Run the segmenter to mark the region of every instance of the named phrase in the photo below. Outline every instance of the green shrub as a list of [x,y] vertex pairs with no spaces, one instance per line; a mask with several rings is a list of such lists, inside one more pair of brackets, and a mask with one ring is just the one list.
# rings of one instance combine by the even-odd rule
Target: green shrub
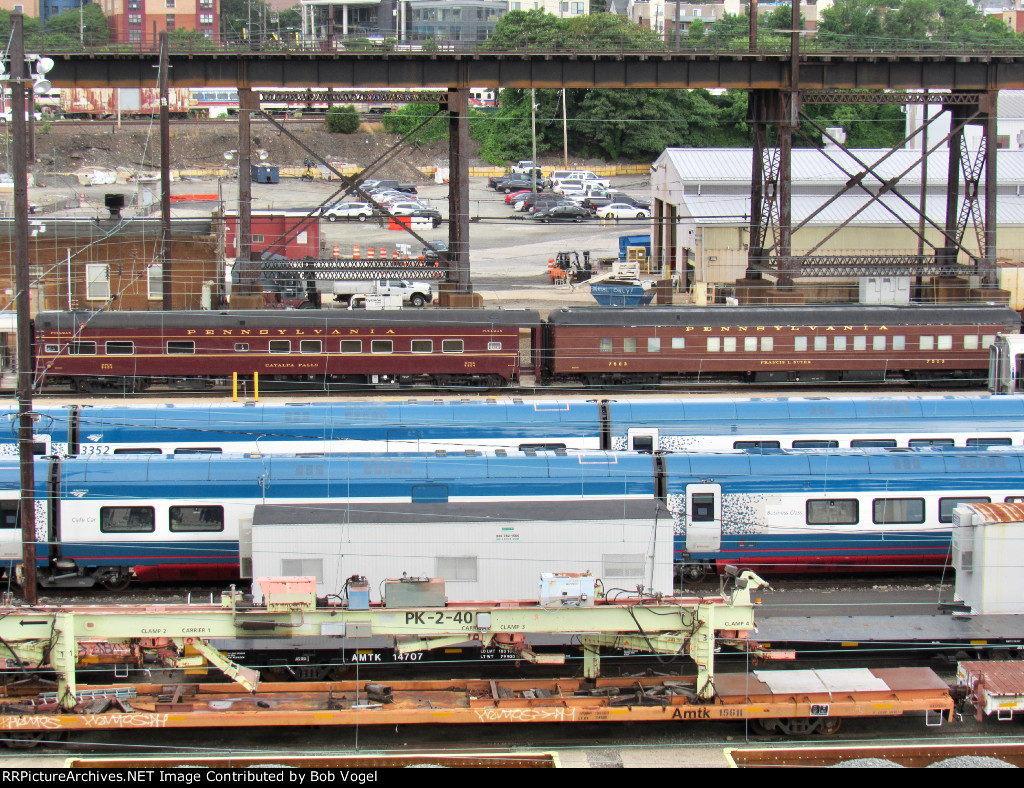
[[350,105],[336,106],[330,108],[326,116],[326,127],[329,132],[334,133],[351,134],[357,132],[360,126],[360,117],[354,106]]

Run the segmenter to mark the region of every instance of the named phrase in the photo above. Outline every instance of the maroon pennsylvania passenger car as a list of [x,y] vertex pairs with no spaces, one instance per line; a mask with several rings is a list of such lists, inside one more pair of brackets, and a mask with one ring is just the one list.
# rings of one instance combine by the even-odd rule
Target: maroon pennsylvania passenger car
[[338,384],[368,384],[428,382],[437,385],[503,385],[519,380],[519,327],[531,328],[539,322],[539,313],[528,311],[432,309],[411,311],[353,312],[345,310],[142,312],[41,312],[34,321],[35,379],[37,388],[66,383],[79,390],[104,387],[139,391],[156,382],[188,387],[210,387],[230,380],[233,373],[250,377],[257,372],[262,380],[298,380]]
[[1004,305],[937,305],[877,306],[846,304],[842,305],[603,308],[565,308],[551,313],[544,328],[540,376],[543,381],[579,380],[589,384],[654,383],[664,380],[778,382],[879,382],[889,380],[952,382],[984,382],[987,376],[988,349],[997,333],[1020,333],[1020,315]]

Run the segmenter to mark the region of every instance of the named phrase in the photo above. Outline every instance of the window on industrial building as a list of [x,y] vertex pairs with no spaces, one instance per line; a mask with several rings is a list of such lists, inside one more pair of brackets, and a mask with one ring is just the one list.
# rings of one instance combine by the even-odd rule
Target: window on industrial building
[[112,507],[100,507],[100,529],[102,533],[146,533],[155,531],[155,508],[146,506],[116,506]]
[[86,264],[86,273],[87,291],[86,298],[94,300],[106,299],[110,298],[109,266],[105,264]]
[[128,30],[128,38],[129,42],[136,43],[141,42],[142,38],[142,30]]
[[343,354],[357,354],[362,352],[362,344],[361,340],[342,340],[340,344],[340,352]]
[[213,25],[213,14],[200,14],[200,25]]
[[169,512],[169,523],[171,532],[220,532],[224,530],[224,511],[222,506],[214,505],[206,506],[171,506]]
[[442,353],[464,353],[464,341],[451,339],[452,340],[442,340]]
[[437,556],[435,566],[435,577],[443,578],[447,582],[476,582],[478,578],[478,560],[476,556]]
[[645,575],[646,564],[644,554],[602,554],[602,578],[641,578]]
[[987,497],[971,497],[969,498],[941,498],[939,504],[939,520],[943,523],[952,523],[953,519],[953,511],[955,507],[961,504],[990,503],[992,501]]
[[811,525],[850,525],[857,524],[859,520],[859,502],[855,499],[818,499],[806,501],[806,524]]
[[166,30],[171,31],[175,30],[176,23],[175,19],[175,15],[171,14],[165,14],[165,24]]
[[286,354],[291,352],[291,342],[288,340],[270,340],[268,349],[271,354]]
[[877,524],[917,524],[925,522],[925,503],[923,498],[888,498],[886,499],[874,499],[873,504],[873,522]]
[[433,340],[425,340],[421,339],[417,340],[413,339],[411,343],[411,353],[431,353],[433,349]]
[[300,340],[300,346],[299,348],[300,354],[320,354],[322,351],[322,340]]
[[129,25],[141,25],[142,21],[142,14],[128,14],[128,21]]
[[808,350],[808,338],[805,336],[795,336],[794,339],[794,351],[799,352],[804,352]]
[[108,355],[132,355],[134,352],[134,343],[130,341],[109,341],[105,343],[105,353]]
[[313,577],[318,584],[324,581],[323,571],[323,558],[282,558],[280,561],[281,577]]
[[195,354],[195,341],[171,341],[167,342],[167,354],[173,354],[177,355],[184,354]]
[[84,342],[71,342],[68,346],[69,355],[95,355],[97,351],[97,342],[86,341]]
[[163,268],[162,264],[155,264],[147,267],[147,277],[148,299],[153,300],[163,298]]
[[390,340],[371,340],[371,353],[378,354],[388,354],[393,352],[393,342]]

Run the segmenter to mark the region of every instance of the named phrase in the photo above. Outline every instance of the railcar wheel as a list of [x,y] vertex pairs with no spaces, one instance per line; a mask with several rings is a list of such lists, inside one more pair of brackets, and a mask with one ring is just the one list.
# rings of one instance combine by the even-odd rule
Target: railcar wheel
[[688,563],[684,565],[681,571],[681,577],[684,584],[695,584],[703,582],[707,578],[708,572],[708,564],[701,562],[697,563]]
[[74,382],[74,388],[77,393],[92,393],[93,389],[93,384],[91,380],[78,378]]
[[770,718],[753,718],[748,721],[751,733],[757,736],[765,736],[770,735],[776,732],[775,720]]
[[22,750],[34,748],[40,744],[51,739],[51,733],[47,731],[7,731],[3,740],[5,745],[10,749],[18,749]]
[[821,724],[817,732],[823,736],[831,736],[838,733],[842,726],[842,718],[830,718],[821,719]]
[[104,588],[110,591],[123,591],[129,586],[131,579],[129,575],[121,573],[114,573],[102,577],[99,581]]

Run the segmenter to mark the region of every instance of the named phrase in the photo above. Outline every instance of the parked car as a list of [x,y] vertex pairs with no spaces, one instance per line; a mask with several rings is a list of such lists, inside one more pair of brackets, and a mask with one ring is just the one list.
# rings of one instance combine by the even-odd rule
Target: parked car
[[546,210],[556,206],[573,206],[577,205],[573,201],[557,195],[541,195],[531,203],[527,209],[530,213],[534,213],[539,210]]
[[445,240],[438,240],[436,241],[430,241],[430,246],[424,246],[422,250],[422,255],[425,261],[432,262],[438,260],[439,253],[448,251],[448,242]]
[[328,206],[322,209],[321,216],[332,222],[339,220],[352,220],[365,221],[373,215],[374,207],[372,204],[363,202],[344,202]]
[[[495,191],[501,191],[507,194],[518,191],[527,190],[532,190],[533,180],[517,176],[503,181],[495,187]],[[537,191],[542,190],[542,183],[539,179],[537,182]]]
[[520,176],[506,174],[505,175],[490,177],[487,184],[488,187],[499,191],[502,183]]
[[431,226],[435,228],[439,226],[443,221],[441,213],[436,208],[425,207],[407,212],[403,211],[395,214],[401,216],[408,216],[414,219],[420,218],[421,219],[425,218],[431,220]]
[[650,210],[651,205],[649,201],[642,199],[633,197],[623,192],[615,190],[605,191],[605,195],[610,199],[610,203],[623,203],[634,206],[643,208]]
[[505,204],[513,205],[524,198],[524,196],[533,193],[528,188],[507,194],[505,198]]
[[599,218],[606,219],[610,218],[615,219],[645,219],[650,218],[650,210],[619,202],[598,209],[597,214]]
[[589,212],[581,207],[573,205],[556,205],[550,208],[536,211],[533,218],[541,222],[566,221],[580,222],[590,217]]

